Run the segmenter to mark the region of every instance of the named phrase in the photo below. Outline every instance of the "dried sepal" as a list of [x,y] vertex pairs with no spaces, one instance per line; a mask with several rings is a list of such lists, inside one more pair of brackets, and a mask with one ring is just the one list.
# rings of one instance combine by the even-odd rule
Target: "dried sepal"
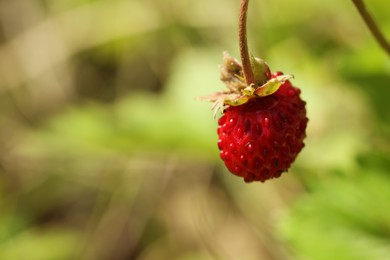
[[270,79],[270,70],[267,64],[262,59],[251,56],[251,64],[255,79],[255,83],[248,85],[246,83],[243,74],[242,66],[239,61],[232,57],[227,52],[223,52],[223,63],[220,68],[220,79],[224,82],[228,89],[227,91],[219,92],[214,93],[208,96],[200,97],[200,100],[213,102],[212,108],[214,111],[214,118],[219,110],[223,114],[223,110],[229,106],[239,106],[244,104],[253,98],[265,97],[266,96],[271,95],[277,91],[282,84],[294,77],[291,75],[281,75],[274,78]]
[[213,102],[212,108],[211,108],[214,112],[214,116],[215,118],[217,113],[219,110],[222,114],[225,107],[230,106],[237,106],[243,104],[247,102],[249,97],[244,95],[239,94],[241,93],[225,92],[216,92],[211,95],[207,96],[200,97],[199,99],[203,101],[208,101]]
[[223,63],[220,68],[220,77],[221,81],[223,81],[229,90],[233,91],[237,91],[241,89],[246,87],[246,85],[242,71],[242,67],[238,60],[232,57],[226,52],[224,52],[223,55]]

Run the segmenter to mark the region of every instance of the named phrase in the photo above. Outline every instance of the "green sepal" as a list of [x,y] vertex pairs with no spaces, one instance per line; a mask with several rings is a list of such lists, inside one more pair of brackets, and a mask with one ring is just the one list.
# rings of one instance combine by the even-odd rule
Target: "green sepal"
[[252,69],[254,76],[256,85],[259,86],[263,85],[267,80],[270,74],[269,67],[264,60],[263,60],[259,58],[255,57],[251,54],[250,56],[250,60]]
[[259,87],[252,93],[255,95],[260,97],[264,97],[272,94],[276,92],[280,87],[280,86],[288,80],[293,78],[293,76],[291,75],[281,75],[271,79],[264,84],[260,87]]

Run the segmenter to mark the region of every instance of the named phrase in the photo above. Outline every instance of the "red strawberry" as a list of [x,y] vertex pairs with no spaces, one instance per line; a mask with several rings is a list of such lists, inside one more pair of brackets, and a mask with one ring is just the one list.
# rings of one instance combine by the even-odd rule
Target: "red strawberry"
[[[236,175],[243,177],[246,182],[257,181],[264,181],[271,178],[279,177],[283,171],[286,171],[304,146],[305,131],[307,122],[305,106],[305,102],[299,98],[300,90],[291,86],[290,82],[286,81],[275,93],[269,96],[255,98],[244,104],[239,106],[231,106],[225,110],[224,115],[219,119],[218,136],[219,134],[218,146],[220,150],[220,156],[229,170]],[[273,76],[282,75],[278,73]]]
[[308,120],[306,116],[305,102],[300,97],[300,90],[292,86],[289,80],[290,76],[278,72],[270,76],[268,66],[260,59],[252,59],[252,66],[259,86],[246,86],[243,79],[241,65],[225,53],[225,61],[221,71],[221,79],[227,84],[230,91],[215,94],[207,99],[215,102],[216,106],[223,107],[227,106],[218,122],[218,146],[220,150],[220,156],[229,170],[235,175],[243,177],[245,182],[262,181],[278,177],[288,169],[304,146],[305,131]]

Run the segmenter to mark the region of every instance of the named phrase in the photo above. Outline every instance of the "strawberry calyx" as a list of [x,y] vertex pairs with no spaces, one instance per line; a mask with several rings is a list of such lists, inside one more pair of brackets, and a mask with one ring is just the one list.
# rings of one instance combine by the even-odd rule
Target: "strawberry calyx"
[[202,97],[200,99],[205,101],[209,101],[213,102],[214,118],[219,110],[221,113],[229,106],[240,106],[252,99],[271,95],[277,91],[283,83],[293,78],[293,75],[281,75],[271,78],[270,70],[266,62],[259,58],[257,58],[251,55],[251,65],[254,76],[254,83],[246,84],[241,63],[226,52],[223,52],[223,62],[220,68],[220,78],[225,84],[228,90],[214,93],[208,96]]

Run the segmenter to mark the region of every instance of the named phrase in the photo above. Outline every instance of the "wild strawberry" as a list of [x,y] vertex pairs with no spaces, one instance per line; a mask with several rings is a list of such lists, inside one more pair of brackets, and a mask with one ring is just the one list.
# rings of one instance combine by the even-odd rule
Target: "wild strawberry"
[[220,150],[220,156],[229,170],[235,175],[243,177],[245,182],[262,181],[278,177],[289,168],[301,150],[304,146],[305,131],[308,120],[306,116],[305,102],[300,99],[300,89],[292,86],[289,80],[293,77],[279,72],[270,75],[270,71],[265,61],[251,57],[252,68],[255,76],[256,83],[247,87],[243,77],[242,68],[238,61],[225,54],[224,63],[221,69],[221,78],[227,85],[229,91],[217,93],[204,99],[215,102],[214,108],[222,110],[223,114],[218,123],[218,146]]

